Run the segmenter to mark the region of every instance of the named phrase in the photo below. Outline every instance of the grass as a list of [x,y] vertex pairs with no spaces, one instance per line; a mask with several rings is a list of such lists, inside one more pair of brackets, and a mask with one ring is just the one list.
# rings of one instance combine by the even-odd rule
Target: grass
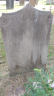
[[[2,35],[0,30],[0,42],[1,44],[0,44],[0,64],[3,63],[6,61],[6,53],[5,53],[5,48],[4,48],[3,39],[2,39]],[[2,43],[1,42],[2,42]],[[1,62],[2,61],[2,62]]]
[[51,29],[51,33],[49,45],[48,54],[48,60],[50,63],[50,60],[53,60],[54,62],[54,24],[53,24]]
[[19,6],[18,4],[14,5],[14,9],[10,9],[6,10],[6,6],[7,5],[3,4],[1,5],[0,6],[0,14],[3,12],[7,12],[7,13],[9,12],[13,12],[18,10],[22,8],[24,6]]
[[54,10],[51,11],[54,16]]
[[[0,13],[5,12],[13,12],[18,10],[22,8],[24,6],[19,6],[19,2],[15,3],[14,4],[14,9],[8,10],[6,10],[6,5],[4,4],[0,5]],[[45,9],[45,10],[49,10],[51,5],[49,4],[50,5],[46,5],[46,1],[43,2],[42,0],[39,0],[38,5],[35,6],[40,8],[39,9],[43,7],[44,5]],[[54,5],[52,3],[52,9],[54,9]],[[54,14],[54,10],[52,10],[53,16]]]

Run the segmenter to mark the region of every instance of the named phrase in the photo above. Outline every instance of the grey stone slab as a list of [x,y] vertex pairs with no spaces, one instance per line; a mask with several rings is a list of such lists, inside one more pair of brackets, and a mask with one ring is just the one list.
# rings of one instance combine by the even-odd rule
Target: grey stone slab
[[6,0],[6,9],[13,9],[14,7],[14,0]]
[[32,5],[27,4],[25,7],[20,10],[16,12],[10,13],[3,13],[0,19],[1,30],[4,43],[5,47],[6,55],[8,63],[10,74],[10,75],[24,72],[33,71],[34,68],[46,68],[47,56],[48,48],[49,44],[50,36],[52,21],[52,17],[53,17],[50,11],[41,11],[36,9],[31,6]]
[[35,7],[36,1],[37,0],[29,0],[29,4],[33,6],[34,7]]
[[47,4],[53,4],[54,2],[54,0],[47,0]]

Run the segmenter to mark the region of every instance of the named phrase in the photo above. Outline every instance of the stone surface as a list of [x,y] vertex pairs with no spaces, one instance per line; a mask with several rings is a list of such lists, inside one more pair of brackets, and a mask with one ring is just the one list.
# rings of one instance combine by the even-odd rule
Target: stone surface
[[4,43],[5,47],[6,55],[8,63],[10,74],[11,75],[24,72],[33,71],[34,68],[42,68],[40,67],[44,68],[46,67],[47,57],[48,48],[49,44],[50,36],[52,21],[52,17],[53,17],[50,11],[41,11],[36,9],[31,6],[32,5],[27,4],[25,7],[18,11],[13,13],[3,13],[0,19],[1,30]]
[[19,0],[19,5],[24,5],[25,1],[26,0]]
[[13,9],[14,7],[14,0],[6,0],[6,9]]

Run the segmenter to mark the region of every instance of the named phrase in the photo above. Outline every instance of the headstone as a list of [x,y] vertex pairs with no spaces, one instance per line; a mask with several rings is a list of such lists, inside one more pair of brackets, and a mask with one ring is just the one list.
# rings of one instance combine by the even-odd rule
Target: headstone
[[29,0],[29,4],[33,6],[34,7],[35,7],[36,1],[37,0]]
[[26,0],[19,0],[19,5],[24,5],[25,1]]
[[13,9],[14,7],[14,0],[6,0],[6,9]]
[[31,6],[32,5],[27,4],[25,7],[20,10],[16,12],[10,13],[3,13],[0,19],[1,30],[4,43],[6,52],[7,59],[9,68],[10,74],[11,75],[19,73],[33,71],[34,68],[46,68],[47,56],[48,49],[50,36],[52,21],[52,17],[53,17],[51,13],[51,11],[41,11],[36,9]]
[[36,0],[36,5],[38,5],[38,1],[40,0]]
[[53,4],[54,2],[54,0],[47,0],[47,4]]
[[47,0],[47,4],[51,4],[52,0]]
[[52,4],[54,4],[54,0],[52,2]]

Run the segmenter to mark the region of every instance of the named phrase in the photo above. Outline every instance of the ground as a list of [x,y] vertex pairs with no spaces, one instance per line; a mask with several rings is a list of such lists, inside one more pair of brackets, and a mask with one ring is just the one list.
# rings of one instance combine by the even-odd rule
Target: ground
[[[33,72],[26,73],[15,75],[17,76],[9,76],[8,64],[6,58],[6,56],[4,46],[2,38],[1,31],[0,32],[0,96],[16,96],[15,93],[16,88],[20,86],[23,86],[24,83],[27,82],[27,78],[29,77],[33,77],[35,73]],[[49,69],[49,68],[54,66],[54,24],[52,24],[51,34],[50,39],[49,47],[48,51],[47,64],[46,68]],[[6,12],[15,11],[23,7],[24,6],[19,6],[19,3],[17,2],[15,2],[15,3],[14,7],[15,6],[14,10],[6,10],[5,4],[1,4],[0,2],[1,5],[0,6],[0,14],[5,11]],[[42,5],[46,3],[45,2],[41,2],[41,5],[40,2],[38,6],[35,6],[40,9],[41,8],[45,7],[46,9],[46,10],[50,8],[50,5]],[[54,5],[52,5],[52,9],[54,9]],[[54,14],[54,10],[52,10],[53,15]]]

